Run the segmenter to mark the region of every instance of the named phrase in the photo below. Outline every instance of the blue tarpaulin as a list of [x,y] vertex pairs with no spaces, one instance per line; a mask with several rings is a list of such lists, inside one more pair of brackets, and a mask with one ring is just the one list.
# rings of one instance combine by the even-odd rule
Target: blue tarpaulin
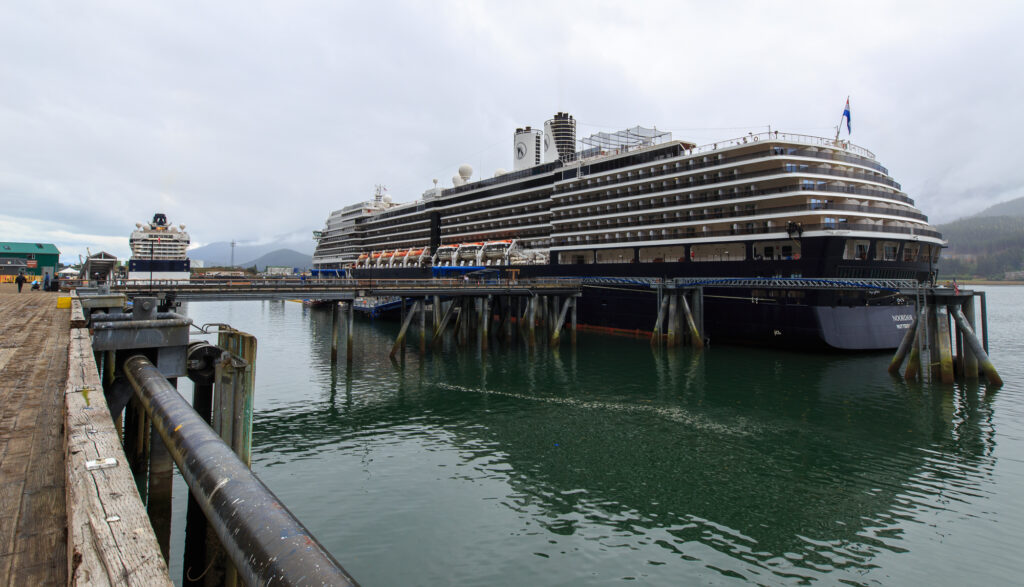
[[343,269],[311,269],[311,275],[314,277],[339,277],[337,278],[345,277],[347,271]]
[[458,277],[470,273],[486,269],[482,266],[440,266],[431,268],[433,277]]

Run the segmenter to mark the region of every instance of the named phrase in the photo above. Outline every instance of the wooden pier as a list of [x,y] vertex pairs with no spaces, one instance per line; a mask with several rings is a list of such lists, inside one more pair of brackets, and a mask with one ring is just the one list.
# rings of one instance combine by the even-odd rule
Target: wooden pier
[[0,289],[0,585],[57,585],[67,583],[66,516],[64,457],[62,428],[65,381],[67,377],[67,350],[69,338],[69,311],[55,308],[58,294],[25,289],[20,295],[12,284],[1,284]]

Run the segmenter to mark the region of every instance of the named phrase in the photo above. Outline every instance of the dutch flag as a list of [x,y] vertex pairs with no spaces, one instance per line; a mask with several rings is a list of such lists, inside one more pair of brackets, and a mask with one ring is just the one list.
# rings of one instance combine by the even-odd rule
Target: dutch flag
[[845,118],[847,124],[848,132],[852,134],[851,125],[851,116],[850,111],[849,98],[848,98],[844,109],[842,117]]

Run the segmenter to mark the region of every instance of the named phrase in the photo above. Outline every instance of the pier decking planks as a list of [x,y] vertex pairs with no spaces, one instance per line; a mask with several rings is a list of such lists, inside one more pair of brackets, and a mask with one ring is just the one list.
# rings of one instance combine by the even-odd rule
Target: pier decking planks
[[66,583],[66,521],[63,437],[63,414],[64,388],[67,375],[67,348],[69,332],[69,311],[56,309],[57,294],[26,289],[19,295],[13,285],[5,284],[0,287],[0,585],[50,585]]

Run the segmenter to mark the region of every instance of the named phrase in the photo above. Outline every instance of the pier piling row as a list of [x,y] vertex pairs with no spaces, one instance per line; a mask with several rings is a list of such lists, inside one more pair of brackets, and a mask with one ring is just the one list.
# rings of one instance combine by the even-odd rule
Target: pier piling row
[[[918,310],[888,367],[890,373],[897,376],[905,358],[907,363],[903,376],[906,380],[923,380],[951,384],[958,380],[978,380],[983,374],[990,388],[1002,387],[1003,382],[988,354],[987,334],[988,330],[985,292],[959,291],[943,288],[930,288],[908,293],[917,299]],[[975,298],[979,298],[982,310],[981,329],[984,338],[978,339],[975,323]]]
[[657,301],[658,311],[656,320],[652,330],[651,345],[659,347],[663,344],[668,347],[686,345],[698,349],[704,348],[703,304],[703,286],[685,287],[664,286],[660,284],[657,287]]
[[[420,349],[427,348],[426,310],[429,304],[433,313],[431,347],[439,348],[447,328],[454,317],[453,331],[460,347],[475,338],[483,349],[487,349],[493,335],[504,327],[506,341],[512,341],[514,329],[510,325],[513,311],[528,346],[533,349],[537,344],[539,326],[551,345],[557,347],[568,316],[571,343],[576,344],[577,300],[582,294],[581,281],[574,279],[551,278],[526,280],[506,279],[479,280],[447,279],[358,280],[340,279],[298,284],[256,280],[218,283],[147,282],[116,285],[110,288],[113,294],[131,298],[155,296],[163,307],[172,306],[175,301],[209,301],[295,299],[336,302],[332,305],[331,363],[336,364],[338,360],[341,323],[339,304],[343,304],[348,314],[346,361],[351,366],[353,354],[353,318],[356,298],[399,298],[402,310],[402,327],[390,353],[393,358],[404,346],[408,330],[418,315]],[[412,301],[412,305],[406,312],[406,303]]]
[[[393,359],[405,346],[409,330],[415,322],[419,324],[419,345],[422,353],[427,347],[428,328],[426,316],[428,312],[433,315],[429,346],[435,350],[440,349],[447,332],[451,331],[458,346],[466,346],[471,339],[485,352],[493,341],[512,342],[517,331],[531,349],[538,345],[539,331],[545,335],[550,346],[556,347],[560,344],[562,331],[569,329],[571,344],[576,344],[577,308],[578,292],[553,293],[528,291],[485,293],[448,292],[444,295],[403,298],[401,303],[408,308],[403,317],[398,334],[389,354]],[[518,328],[513,328],[513,319],[518,323]]]

